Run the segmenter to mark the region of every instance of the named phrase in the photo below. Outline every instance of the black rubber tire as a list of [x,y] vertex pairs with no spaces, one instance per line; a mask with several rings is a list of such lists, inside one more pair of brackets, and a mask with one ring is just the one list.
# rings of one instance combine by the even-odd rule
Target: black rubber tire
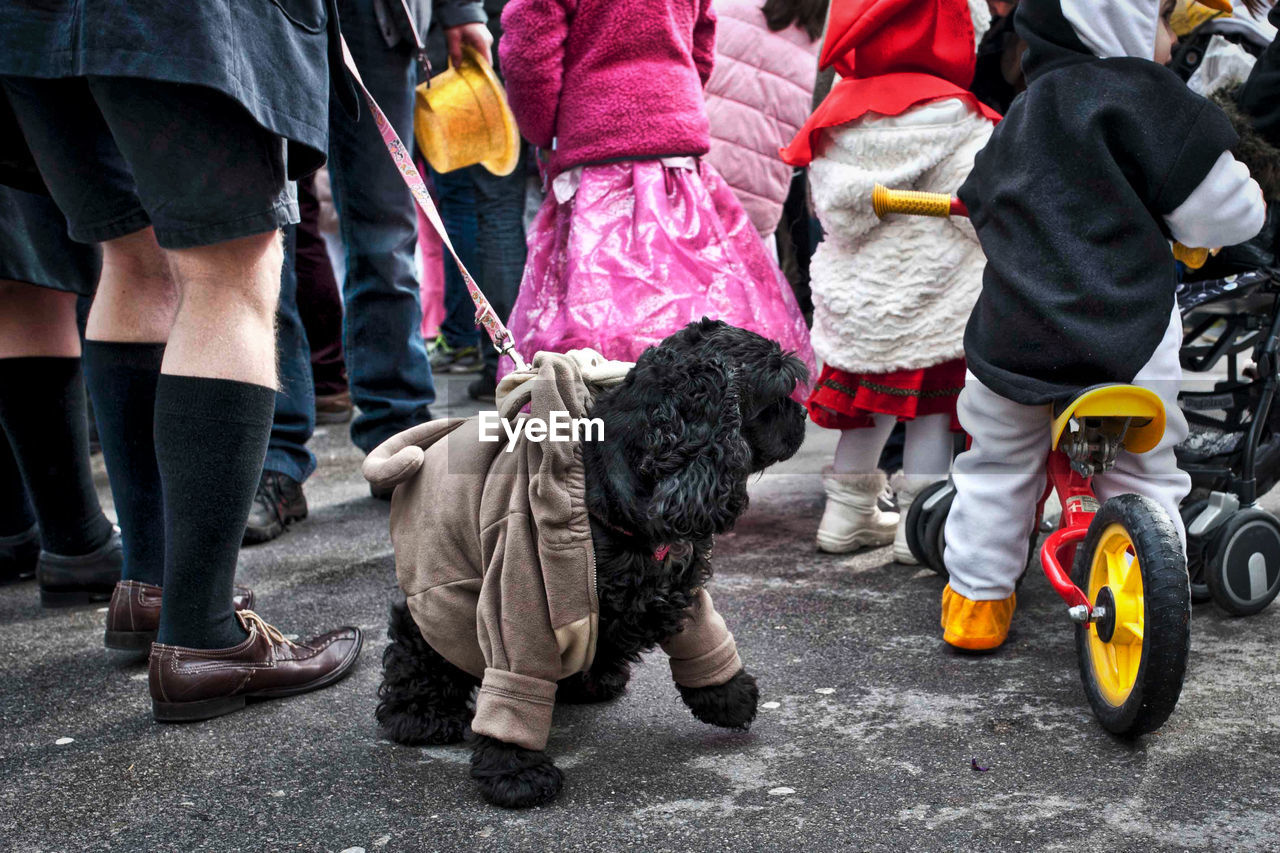
[[[1213,599],[1205,578],[1204,571],[1209,549],[1209,541],[1213,538],[1211,530],[1209,537],[1192,537],[1188,532],[1186,553],[1188,574],[1190,581],[1190,594],[1192,603],[1203,603]],[[1184,523],[1184,528],[1189,530],[1191,523],[1208,505],[1208,499],[1201,499],[1184,504],[1179,510]]]
[[928,511],[921,542],[928,561],[926,565],[943,578],[949,578],[949,573],[945,564],[945,528],[948,515],[955,496],[954,487],[942,495]]
[[[1255,508],[1247,508],[1232,514],[1215,532],[1209,558],[1205,563],[1204,574],[1209,591],[1216,604],[1232,616],[1245,616],[1255,614],[1266,608],[1280,592],[1280,523],[1271,513]],[[1264,563],[1263,570],[1268,581],[1263,589],[1242,594],[1245,583],[1239,574],[1248,572],[1249,552],[1258,552],[1255,547],[1268,549],[1271,558]]]
[[928,519],[924,510],[927,502],[940,490],[948,487],[948,481],[944,480],[925,487],[914,499],[908,511],[905,526],[905,533],[908,546],[912,554],[919,563],[932,569],[932,565],[923,546],[922,539]]
[[1132,543],[1141,572],[1144,598],[1143,646],[1135,682],[1126,700],[1119,707],[1108,703],[1094,680],[1088,641],[1089,626],[1076,625],[1077,656],[1086,695],[1103,728],[1118,735],[1134,737],[1157,730],[1165,722],[1177,704],[1185,676],[1190,643],[1191,603],[1185,560],[1176,528],[1166,512],[1153,500],[1134,494],[1123,494],[1104,502],[1091,524],[1086,538],[1077,551],[1072,571],[1073,582],[1088,594],[1088,574],[1102,533],[1113,524],[1122,525]]

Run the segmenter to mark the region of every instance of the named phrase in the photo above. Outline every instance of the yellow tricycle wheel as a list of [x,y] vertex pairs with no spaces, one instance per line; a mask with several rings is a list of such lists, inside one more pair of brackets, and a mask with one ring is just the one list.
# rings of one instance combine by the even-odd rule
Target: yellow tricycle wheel
[[1190,593],[1185,561],[1176,529],[1165,511],[1154,501],[1129,493],[1107,501],[1094,518],[1085,541],[1077,551],[1072,579],[1086,594],[1095,612],[1095,621],[1077,627],[1077,650],[1084,687],[1093,709],[1105,728],[1117,734],[1136,735],[1156,730],[1173,711],[1181,691],[1190,639]]

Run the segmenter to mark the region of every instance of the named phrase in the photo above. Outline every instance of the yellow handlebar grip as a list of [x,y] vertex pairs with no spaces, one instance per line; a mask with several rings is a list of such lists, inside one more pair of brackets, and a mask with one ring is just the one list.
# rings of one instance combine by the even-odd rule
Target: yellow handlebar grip
[[872,202],[874,213],[880,218],[892,213],[929,216],[946,218],[950,216],[952,211],[952,197],[946,194],[904,190],[895,190],[876,184],[873,189]]
[[1190,269],[1199,269],[1206,263],[1211,251],[1206,248],[1196,248],[1188,247],[1176,241],[1172,245],[1172,252],[1175,259],[1180,261]]

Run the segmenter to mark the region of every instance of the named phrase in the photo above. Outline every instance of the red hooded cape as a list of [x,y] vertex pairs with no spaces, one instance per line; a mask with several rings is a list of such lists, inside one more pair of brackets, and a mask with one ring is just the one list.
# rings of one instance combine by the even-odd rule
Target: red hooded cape
[[821,69],[833,65],[841,78],[787,148],[781,149],[782,160],[794,166],[807,166],[815,155],[814,148],[821,130],[854,121],[869,113],[895,117],[916,105],[948,98],[962,99],[995,123],[1001,116],[979,101],[966,87],[973,81],[976,57],[975,34],[967,0],[833,0],[828,28],[820,58]]

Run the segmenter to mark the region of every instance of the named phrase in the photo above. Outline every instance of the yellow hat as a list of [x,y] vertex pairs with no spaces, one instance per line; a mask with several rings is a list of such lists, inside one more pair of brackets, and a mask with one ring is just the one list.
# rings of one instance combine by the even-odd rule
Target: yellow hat
[[1177,4],[1170,20],[1172,30],[1180,38],[1186,37],[1198,27],[1209,20],[1231,14],[1232,10],[1231,0],[1178,0]]
[[503,87],[490,66],[475,49],[468,45],[463,47],[464,57],[460,67],[452,67],[416,88],[415,134],[419,148],[435,171],[445,173],[479,163],[495,175],[504,176],[511,173],[518,162],[521,144],[515,120],[508,106]]

